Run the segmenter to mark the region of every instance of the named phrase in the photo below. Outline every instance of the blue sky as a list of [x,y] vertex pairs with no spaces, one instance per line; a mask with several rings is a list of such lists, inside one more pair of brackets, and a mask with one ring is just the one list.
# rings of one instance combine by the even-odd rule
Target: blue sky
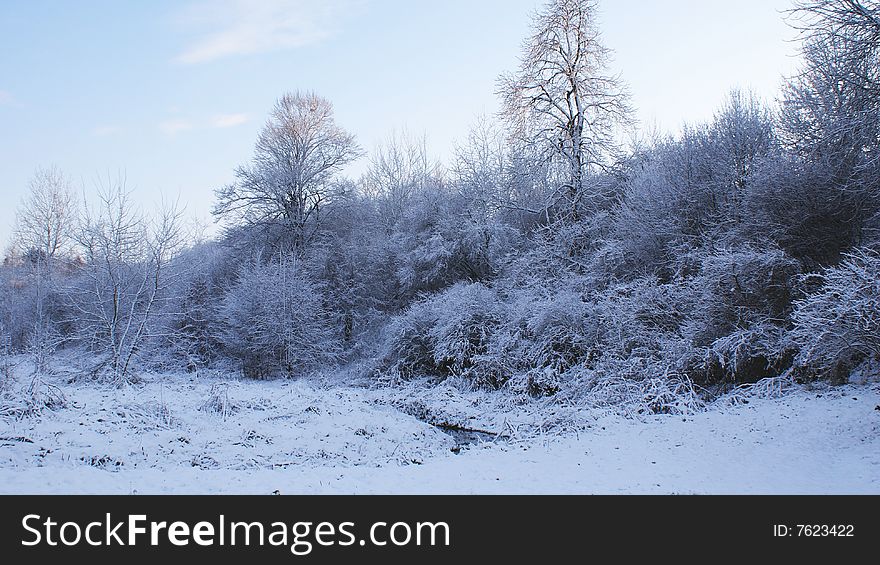
[[[17,208],[36,166],[56,165],[90,196],[95,178],[123,171],[138,200],[147,208],[165,197],[179,197],[191,214],[209,221],[214,189],[230,181],[235,166],[248,160],[257,134],[275,100],[285,92],[310,88],[334,102],[338,121],[369,150],[396,129],[427,136],[429,148],[440,159],[449,159],[456,140],[464,138],[478,114],[496,111],[495,78],[514,67],[531,15],[541,0],[214,0],[210,1],[2,0],[0,8],[0,248],[7,244]],[[615,51],[613,67],[628,82],[641,124],[675,132],[683,123],[708,120],[726,92],[734,86],[749,88],[772,101],[784,76],[796,68],[797,45],[779,13],[790,6],[790,0],[603,0],[600,15],[605,43]],[[348,172],[356,176],[366,165],[366,158]]]

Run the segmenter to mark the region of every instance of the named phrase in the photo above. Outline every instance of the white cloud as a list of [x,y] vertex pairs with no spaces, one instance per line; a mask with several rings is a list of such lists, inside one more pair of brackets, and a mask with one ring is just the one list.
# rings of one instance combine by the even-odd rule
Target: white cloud
[[11,104],[14,100],[13,96],[9,92],[4,90],[0,90],[0,105]]
[[211,121],[211,125],[215,128],[225,128],[237,126],[246,123],[248,120],[248,115],[239,113],[237,114],[227,114],[214,116]]
[[194,64],[217,60],[228,56],[261,53],[294,48],[319,42],[333,35],[337,30],[338,22],[358,0],[261,0],[257,2],[249,0],[216,0],[212,2],[200,1],[191,5],[180,14],[179,22],[184,28],[197,29],[201,36],[174,59],[179,63]]
[[193,129],[193,124],[186,120],[167,120],[160,123],[158,127],[164,133],[168,135],[174,135],[181,132]]

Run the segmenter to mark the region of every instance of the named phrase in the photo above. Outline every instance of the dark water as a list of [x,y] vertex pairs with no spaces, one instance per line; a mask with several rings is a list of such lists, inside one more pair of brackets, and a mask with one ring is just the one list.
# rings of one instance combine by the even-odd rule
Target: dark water
[[452,451],[457,452],[462,448],[474,444],[485,442],[493,442],[498,440],[499,436],[495,433],[479,430],[468,429],[450,425],[442,424],[433,424],[439,429],[450,436],[455,440],[456,444]]

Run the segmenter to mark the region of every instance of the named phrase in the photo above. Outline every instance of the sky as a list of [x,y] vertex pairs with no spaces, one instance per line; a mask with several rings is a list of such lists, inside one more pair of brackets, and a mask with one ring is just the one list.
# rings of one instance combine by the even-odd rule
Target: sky
[[[288,92],[311,89],[334,103],[337,121],[369,152],[396,130],[426,137],[433,156],[447,162],[478,116],[497,112],[496,78],[514,69],[533,14],[542,0],[154,0],[147,2],[109,0],[1,0],[0,5],[0,248],[5,248],[13,230],[15,211],[26,195],[28,182],[37,167],[56,166],[71,178],[84,199],[92,198],[96,180],[123,173],[138,203],[149,210],[163,199],[179,199],[190,215],[210,224],[214,190],[232,181],[234,168],[250,159],[256,137],[276,99]],[[610,67],[628,84],[641,128],[676,133],[684,123],[706,122],[732,87],[750,89],[769,102],[775,101],[782,81],[797,68],[797,44],[781,13],[792,5],[790,0],[600,0],[599,18],[605,44],[615,52]],[[356,177],[368,164],[366,157],[345,172]]]

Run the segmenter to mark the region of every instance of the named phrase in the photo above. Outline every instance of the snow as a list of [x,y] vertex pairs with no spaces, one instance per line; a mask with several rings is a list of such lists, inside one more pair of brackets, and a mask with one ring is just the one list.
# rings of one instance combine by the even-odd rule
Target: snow
[[[58,382],[68,400],[68,407],[25,418],[0,417],[0,494],[92,493],[105,494],[221,493],[252,494],[506,493],[649,494],[684,493],[739,494],[880,494],[880,408],[880,385],[873,383],[837,387],[797,388],[778,398],[750,397],[745,405],[720,400],[694,416],[655,416],[637,419],[596,411],[577,432],[459,445],[452,436],[416,417],[429,413],[458,413],[457,407],[470,407],[472,414],[461,418],[503,432],[499,418],[478,421],[488,396],[453,397],[447,392],[418,399],[423,413],[407,408],[388,391],[309,380],[252,381],[213,375],[170,375],[150,376],[145,383],[121,389],[85,382]],[[518,416],[528,419],[527,406],[504,414],[507,425]]]

